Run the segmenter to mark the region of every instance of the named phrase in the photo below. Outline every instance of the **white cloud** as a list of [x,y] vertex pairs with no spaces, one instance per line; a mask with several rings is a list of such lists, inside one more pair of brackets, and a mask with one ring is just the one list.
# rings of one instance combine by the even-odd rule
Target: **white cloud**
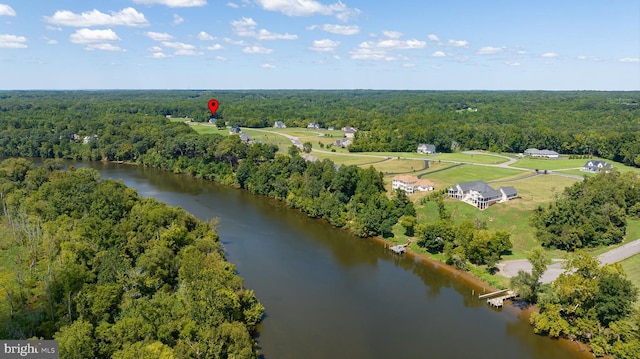
[[4,4],[0,4],[0,16],[16,16],[16,13],[14,9],[8,5]]
[[160,59],[169,57],[169,56],[160,51],[159,52],[155,52],[151,55],[147,57],[151,58]]
[[467,47],[469,46],[469,42],[466,40],[449,40],[448,43],[450,46],[457,47]]
[[295,40],[299,37],[296,35],[271,33],[269,30],[261,29],[256,32],[257,23],[251,18],[244,17],[240,20],[232,21],[231,23],[234,33],[239,36],[246,37],[251,37],[255,38],[259,40]]
[[405,56],[390,53],[399,50],[406,50],[421,49],[426,47],[426,42],[414,39],[409,40],[389,39],[384,39],[376,42],[374,41],[367,41],[360,43],[358,48],[350,52],[352,59],[365,60],[392,61],[409,59]]
[[505,50],[504,49],[495,47],[487,46],[488,47],[483,47],[479,49],[476,53],[476,54],[481,55],[487,55],[496,54],[501,52]]
[[313,25],[308,27],[307,30],[312,30],[319,29],[330,33],[342,35],[352,35],[359,34],[360,30],[359,26],[355,25],[344,25],[326,24],[321,25]]
[[438,36],[434,34],[431,34],[427,35],[427,36],[429,40],[439,42],[440,40]]
[[402,64],[402,67],[408,68],[412,68],[416,66],[415,64],[411,63],[406,63]]
[[204,48],[204,49],[208,50],[213,51],[223,50],[225,48],[222,45],[218,44],[213,44],[215,45],[208,46]]
[[521,55],[525,55],[526,53],[526,51],[522,50],[520,50],[516,52],[517,54]]
[[42,37],[47,43],[49,45],[54,45],[58,44],[58,41],[54,39],[51,39],[47,37]]
[[339,42],[328,39],[324,39],[322,40],[317,40],[313,41],[313,45],[307,48],[309,49],[309,50],[317,52],[331,52],[335,51],[335,48],[341,43]]
[[176,26],[184,22],[185,20],[184,18],[176,14],[173,15],[174,21],[173,19],[172,25]]
[[70,42],[78,44],[93,44],[111,42],[115,41],[119,41],[120,39],[116,33],[110,29],[102,30],[93,30],[85,28],[84,29],[76,30],[76,32],[70,35]]
[[201,31],[197,36],[198,39],[204,41],[212,41],[217,39],[213,36],[203,31]]
[[545,58],[555,58],[559,56],[557,53],[551,52],[545,52],[547,53],[543,53],[541,56]]
[[264,10],[280,12],[288,16],[301,16],[324,15],[331,16],[335,15],[339,20],[344,21],[357,16],[361,11],[357,9],[350,9],[342,2],[326,5],[314,0],[255,0]]
[[516,62],[506,62],[507,65],[512,66],[520,66],[520,63]]
[[89,50],[91,51],[96,50],[107,51],[123,52],[127,51],[123,49],[118,46],[108,43],[96,43],[94,44],[88,44],[85,48],[85,50]]
[[634,58],[627,57],[619,59],[620,62],[629,63],[631,63],[640,62],[640,58]]
[[193,45],[180,42],[175,42],[163,41],[162,44],[163,46],[171,48],[177,50],[194,50],[195,46]]
[[156,4],[163,5],[174,8],[179,7],[194,7],[205,6],[208,2],[205,0],[134,0],[135,3],[140,4],[151,5]]
[[403,36],[404,35],[400,32],[394,31],[383,31],[383,35],[389,38],[396,39],[397,39]]
[[266,63],[261,65],[261,68],[268,69],[273,69],[277,67],[271,64]]
[[447,55],[444,52],[440,51],[436,51],[430,56],[435,57],[444,57]]
[[150,32],[146,32],[145,35],[151,39],[155,41],[165,41],[172,40],[173,38],[173,36],[167,33]]
[[273,53],[273,49],[271,49],[259,46],[249,46],[242,49],[243,53],[252,54],[269,54]]
[[62,28],[61,27],[57,27],[49,25],[47,25],[44,27],[48,30],[53,31],[62,31]]
[[26,37],[7,34],[0,34],[0,48],[27,48],[28,46],[26,45],[27,39]]
[[218,61],[228,61],[228,58],[220,56],[216,56],[214,59]]
[[235,8],[239,8],[239,5],[236,4],[231,2],[229,2],[226,4],[228,7]]
[[247,44],[245,41],[241,40],[236,40],[229,38],[224,38],[223,41],[225,41],[227,43],[234,45],[242,46],[246,46]]
[[78,14],[65,10],[55,12],[53,16],[49,17],[44,17],[45,21],[52,24],[67,26],[80,27],[103,26],[114,26],[119,25],[123,26],[140,27],[149,26],[149,23],[143,14],[136,11],[134,8],[129,7],[117,12],[111,12],[111,15],[103,13],[97,10],[88,11]]
[[154,46],[148,49],[148,50],[152,52],[161,52],[162,50],[162,48],[157,46]]
[[579,60],[588,61],[599,61],[603,60],[601,58],[596,56],[592,56],[580,55],[581,56],[577,56],[578,61]]

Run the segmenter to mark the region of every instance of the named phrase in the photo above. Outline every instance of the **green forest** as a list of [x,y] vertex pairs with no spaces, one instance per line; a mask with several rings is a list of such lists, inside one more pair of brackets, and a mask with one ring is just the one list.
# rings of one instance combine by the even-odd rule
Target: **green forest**
[[212,223],[204,223],[185,211],[139,196],[120,182],[100,179],[97,171],[85,168],[60,171],[60,163],[50,159],[40,168],[25,159],[7,159],[0,163],[0,193],[3,217],[2,262],[9,266],[13,280],[7,279],[7,267],[2,270],[2,286],[7,298],[2,304],[0,338],[55,338],[58,342],[62,358],[198,358],[257,358],[253,334],[264,310],[252,291],[244,288],[242,279],[236,275],[233,265],[225,261],[219,238]]
[[[1,335],[8,338],[51,337],[58,339],[62,350],[85,344],[87,357],[158,357],[165,353],[179,357],[256,357],[252,335],[264,309],[224,260],[213,224],[201,223],[187,213],[141,198],[117,181],[100,181],[96,173],[84,168],[61,173],[58,159],[128,162],[223,183],[278,200],[311,216],[364,237],[392,237],[398,224],[427,252],[443,254],[448,263],[463,269],[479,264],[492,271],[501,257],[512,249],[509,231],[490,231],[482,221],[455,222],[438,192],[423,200],[437,202],[438,221],[416,224],[416,208],[403,191],[386,192],[382,172],[353,165],[337,165],[330,160],[304,161],[297,146],[283,150],[269,143],[247,143],[226,134],[199,134],[182,121],[171,121],[169,117],[209,121],[208,100],[215,97],[221,103],[215,119],[230,126],[271,127],[275,121],[284,121],[288,127],[306,127],[310,121],[333,127],[356,126],[359,130],[349,151],[414,152],[418,143],[434,143],[439,152],[466,150],[518,153],[530,147],[554,150],[566,155],[597,156],[640,168],[640,92],[535,92],[332,91],[0,91],[0,157],[35,157],[47,159],[44,166],[36,168],[24,159],[7,159],[0,166],[0,188],[4,222],[3,255],[16,266],[15,278],[0,280],[8,297],[7,319]],[[637,291],[618,266],[597,267],[579,250],[620,243],[625,235],[627,218],[640,216],[639,178],[632,172],[613,171],[586,178],[565,189],[554,201],[539,206],[532,212],[531,223],[541,246],[575,252],[567,261],[571,273],[563,276],[551,286],[541,286],[539,280],[548,262],[542,252],[533,251],[534,273],[518,275],[513,284],[531,303],[539,302],[540,313],[531,317],[536,333],[590,342],[596,354],[614,354],[622,359],[640,356],[640,316],[634,308]]]
[[[438,152],[450,152],[453,142],[461,150],[465,149],[520,153],[529,148],[549,149],[563,154],[592,155],[633,166],[640,167],[640,92],[558,91],[386,91],[362,90],[345,91],[280,90],[262,91],[185,91],[8,91],[0,92],[0,132],[8,126],[15,129],[32,128],[28,121],[64,122],[51,129],[71,131],[62,134],[98,135],[98,141],[106,145],[101,137],[104,127],[87,127],[86,119],[120,119],[127,116],[155,118],[167,116],[191,118],[195,121],[207,121],[211,116],[207,106],[209,99],[216,98],[220,105],[215,117],[232,125],[251,127],[271,127],[275,121],[282,121],[289,127],[306,127],[309,122],[316,122],[322,127],[354,126],[359,129],[350,151],[413,152],[418,143],[435,143]],[[39,157],[64,156],[64,149],[58,153],[52,148],[60,139],[48,137],[53,134],[42,127],[36,138],[47,144],[44,148],[29,146],[21,151],[22,155],[34,155],[44,151]],[[113,142],[103,155],[108,159],[133,160],[144,148],[143,139],[133,138],[138,146],[123,149]],[[0,153],[14,156],[16,150],[7,139],[0,137]]]

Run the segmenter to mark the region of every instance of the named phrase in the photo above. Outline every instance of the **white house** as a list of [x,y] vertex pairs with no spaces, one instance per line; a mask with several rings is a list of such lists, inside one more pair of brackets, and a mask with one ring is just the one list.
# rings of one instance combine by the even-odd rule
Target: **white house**
[[273,126],[275,128],[286,128],[286,125],[281,121],[276,121]]
[[559,158],[559,153],[549,150],[545,149],[543,150],[539,150],[535,148],[529,148],[524,151],[524,154],[533,157]]
[[497,190],[489,186],[486,182],[478,181],[461,183],[449,188],[448,194],[450,198],[455,198],[473,205],[480,209],[487,209],[490,205],[501,202],[505,202],[517,197],[517,191],[513,186],[501,187]]
[[319,124],[314,122],[310,122],[307,127],[307,128],[312,129],[319,129]]
[[424,191],[430,191],[434,190],[434,184],[430,181],[425,179],[421,179],[417,177],[409,175],[396,175],[392,180],[392,190],[400,189],[404,191],[408,194],[411,194],[417,191],[423,192]]
[[351,140],[347,138],[341,138],[343,139],[336,140],[334,143],[335,146],[338,146],[344,148],[348,147],[352,144],[352,140]]
[[610,164],[606,162],[597,160],[590,160],[585,163],[585,164],[582,170],[584,171],[591,172],[604,172],[609,173],[611,170],[613,166]]
[[432,154],[436,152],[436,149],[435,145],[431,144],[426,144],[420,143],[422,144],[418,144],[417,151],[418,153],[427,154]]

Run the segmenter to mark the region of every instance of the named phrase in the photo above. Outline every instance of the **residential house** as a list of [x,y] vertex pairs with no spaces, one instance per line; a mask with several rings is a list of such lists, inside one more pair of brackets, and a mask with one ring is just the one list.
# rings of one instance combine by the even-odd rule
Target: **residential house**
[[327,129],[327,130],[332,131],[334,130],[334,127],[333,126],[329,126]]
[[312,129],[318,129],[320,128],[319,124],[314,122],[310,122],[307,127],[307,128]]
[[350,126],[346,126],[342,128],[342,130],[344,133],[345,137],[350,138],[354,138],[355,136],[355,132],[357,132],[357,128],[355,128]]
[[351,145],[353,141],[348,138],[341,138],[343,139],[336,140],[334,143],[335,146],[339,146],[340,147],[345,148]]
[[449,188],[448,194],[450,198],[455,198],[473,205],[480,209],[486,209],[491,205],[496,203],[508,201],[517,197],[517,192],[515,188],[511,186],[501,187],[497,190],[488,185],[486,182],[478,181],[460,183]]
[[400,189],[404,191],[408,194],[414,193],[418,191],[430,191],[434,190],[434,184],[430,181],[425,179],[421,179],[415,176],[407,175],[396,175],[392,180],[392,190]]
[[240,137],[241,142],[247,143],[251,143],[252,141],[252,139],[248,134],[242,133],[241,132]]
[[417,150],[418,153],[427,154],[432,154],[436,152],[436,148],[435,145],[431,144],[424,144],[422,143],[418,145]]
[[286,128],[286,125],[281,121],[276,121],[273,126],[275,128]]
[[217,121],[218,120],[214,118],[210,118],[208,121],[209,124],[215,125]]
[[311,162],[317,162],[320,160],[317,157],[308,153],[303,153],[301,157],[306,161]]
[[609,173],[613,167],[611,164],[603,161],[595,160],[590,160],[585,163],[585,164],[583,168],[583,171],[592,172],[604,172]]
[[232,126],[231,127],[229,133],[232,134],[241,134],[242,132],[238,125],[234,125]]
[[529,148],[524,151],[524,154],[533,157],[559,158],[559,155],[557,152],[545,149],[543,150],[539,150],[535,148]]

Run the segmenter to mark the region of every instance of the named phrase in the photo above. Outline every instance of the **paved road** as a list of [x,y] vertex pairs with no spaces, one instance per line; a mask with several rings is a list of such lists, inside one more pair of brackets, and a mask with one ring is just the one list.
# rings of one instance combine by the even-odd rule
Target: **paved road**
[[[634,241],[604,253],[598,256],[598,260],[603,264],[610,264],[618,262],[637,254],[640,253],[640,238]],[[532,268],[531,264],[525,259],[517,260],[508,261],[498,264],[499,272],[497,273],[509,278],[514,277],[521,270],[531,272]],[[555,280],[560,274],[564,272],[563,267],[563,261],[558,259],[554,259],[552,264],[548,266],[547,270],[541,278],[541,283],[549,283]]]

